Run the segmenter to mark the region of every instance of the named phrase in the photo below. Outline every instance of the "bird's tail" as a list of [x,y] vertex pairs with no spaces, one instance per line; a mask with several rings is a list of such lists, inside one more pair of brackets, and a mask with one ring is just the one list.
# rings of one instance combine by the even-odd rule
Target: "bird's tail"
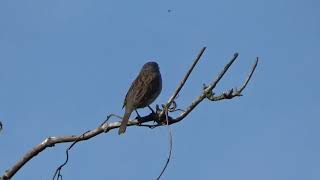
[[125,133],[128,121],[129,121],[129,118],[132,112],[132,111],[131,109],[127,109],[126,107],[125,111],[125,115],[124,113],[123,119],[120,126],[118,133],[120,135],[124,133]]

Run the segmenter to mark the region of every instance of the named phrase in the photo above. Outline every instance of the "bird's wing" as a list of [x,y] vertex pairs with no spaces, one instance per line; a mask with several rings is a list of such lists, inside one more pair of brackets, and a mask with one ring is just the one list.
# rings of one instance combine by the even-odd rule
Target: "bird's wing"
[[136,79],[132,83],[130,88],[127,93],[124,102],[123,107],[127,105],[128,100],[130,99],[130,103],[136,107],[134,108],[140,108],[145,107],[151,103],[152,103],[155,98],[160,94],[155,92],[158,91],[159,85],[159,83],[161,87],[161,79],[157,78],[157,76],[153,75],[140,73]]
[[123,103],[123,107],[121,108],[124,108],[126,106],[127,102],[127,97],[128,99],[130,95],[131,97],[133,92],[134,86],[136,86],[137,83],[136,82],[138,78],[138,76],[132,83],[126,95]]
[[143,79],[140,78],[140,81],[142,81],[136,84],[140,84],[140,87],[142,87],[137,93],[136,91],[135,98],[136,104],[140,105],[137,107],[141,108],[146,106],[153,102],[153,101],[158,94],[156,92],[158,88],[157,85],[158,84],[156,76],[152,75],[147,75],[149,76],[143,76]]

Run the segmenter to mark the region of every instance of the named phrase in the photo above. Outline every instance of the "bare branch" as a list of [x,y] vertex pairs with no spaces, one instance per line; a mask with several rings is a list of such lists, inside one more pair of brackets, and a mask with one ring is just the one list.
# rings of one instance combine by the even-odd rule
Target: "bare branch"
[[[173,112],[178,109],[176,109],[176,104],[174,101],[180,91],[191,73],[193,69],[201,57],[206,47],[203,47],[195,59],[192,65],[187,73],[175,91],[173,95],[169,98],[168,102],[164,105],[162,111],[157,105],[157,111],[146,116],[142,117],[138,119],[133,119],[128,122],[128,126],[139,126],[153,128],[165,125],[170,125],[178,122],[185,118],[196,106],[206,98],[212,101],[216,101],[226,99],[230,99],[234,97],[241,96],[241,92],[245,89],[253,74],[257,66],[258,62],[258,57],[256,60],[248,76],[239,90],[235,89],[230,90],[217,96],[214,95],[213,90],[228,70],[229,68],[236,59],[238,57],[238,53],[235,53],[233,57],[216,78],[209,86],[204,86],[202,93],[177,117],[173,118],[165,112]],[[7,180],[12,178],[19,169],[23,167],[27,162],[40,153],[48,147],[52,147],[57,144],[62,143],[73,142],[70,146],[66,152],[67,154],[67,158],[66,162],[61,165],[58,169],[63,167],[68,160],[68,150],[72,148],[78,142],[87,140],[96,136],[102,133],[106,133],[113,129],[119,128],[122,121],[110,123],[106,121],[112,117],[122,118],[122,117],[112,114],[108,116],[107,120],[97,127],[79,136],[77,135],[50,137],[46,138],[43,142],[39,144],[34,147],[28,152],[0,177],[0,180]],[[158,124],[151,125],[145,123],[156,121]],[[172,138],[171,136],[170,148],[172,147]],[[163,171],[164,171],[169,161],[168,159],[167,162]],[[61,175],[57,171],[58,179]],[[170,159],[171,155],[171,151],[170,149],[169,158]],[[170,107],[173,102],[174,106],[172,108]]]
[[225,65],[224,69],[222,70],[214,82],[213,80],[213,84],[212,82],[211,85],[204,91],[208,92],[213,90],[222,78],[224,75],[228,70],[233,63],[236,59],[238,57],[238,53],[235,53],[233,58],[229,61],[229,63]]
[[217,96],[214,95],[211,90],[208,94],[207,92],[207,98],[212,101],[217,101],[225,99],[232,99],[233,97],[242,96],[241,92],[244,90],[251,78],[257,66],[259,60],[258,57],[257,57],[255,62],[251,69],[250,73],[249,74],[241,87],[240,87],[238,91],[237,88],[233,89],[231,89],[228,91],[221,94]]
[[[173,94],[169,99],[165,106],[168,108],[170,107],[172,103],[175,99],[184,85],[189,76],[200,59],[206,48],[207,47],[203,47],[200,51],[196,58],[194,59],[193,63],[182,80]],[[161,116],[163,115],[164,111],[162,111],[160,115]]]
[[244,90],[251,78],[258,64],[259,58],[257,57],[255,62],[254,65],[253,65],[251,70],[247,78],[242,86],[239,91],[240,91],[240,93]]
[[38,154],[48,147],[52,147],[56,144],[69,142],[73,142],[78,140],[81,141],[89,139],[105,131],[103,130],[108,128],[106,124],[104,127],[99,127],[93,130],[88,132],[87,134],[80,138],[77,137],[79,136],[73,135],[69,136],[51,137],[46,138],[43,142],[37,145],[28,152],[9,169],[5,172],[2,178],[4,180],[6,180],[12,178],[19,169],[26,163]]
[[[46,138],[43,142],[39,144],[34,147],[28,152],[9,169],[8,169],[0,179],[1,180],[7,180],[13,177],[18,170],[25,164],[34,157],[48,147],[52,147],[56,145],[57,144],[71,142],[78,142],[87,140],[96,136],[102,133],[106,133],[113,129],[121,127],[120,126],[121,122],[117,122],[109,123],[106,122],[100,126],[92,130],[91,130],[84,134],[79,136],[77,135],[50,137]],[[128,126],[138,125],[141,123],[149,122],[153,121],[157,118],[155,114],[149,114],[148,116],[142,117],[139,119],[130,120]],[[107,116],[111,118],[112,115]]]
[[170,161],[172,153],[173,140],[172,135],[172,131],[169,125],[168,113],[168,109],[165,109],[166,119],[166,124],[168,129],[169,135],[169,154],[166,162],[165,165],[162,170],[160,174],[157,179],[158,180],[159,180],[165,171]]
[[53,179],[54,180],[57,175],[57,179],[61,178],[62,177],[61,173],[61,169],[66,165],[69,159],[69,150],[72,149],[73,146],[78,142],[79,142],[79,139],[85,135],[85,134],[89,132],[90,131],[87,131],[77,138],[77,140],[76,140],[67,148],[66,153],[66,158],[65,162],[58,167],[54,174]]
[[230,60],[228,64],[226,64],[224,68],[220,73],[215,80],[215,81],[212,82],[210,86],[204,88],[204,90],[202,94],[192,102],[190,106],[186,109],[186,111],[182,113],[179,117],[175,119],[178,122],[185,118],[200,102],[208,96],[208,94],[212,94],[212,90],[215,88],[218,83],[222,78],[232,64],[236,59],[238,57],[238,53],[235,53],[233,58]]

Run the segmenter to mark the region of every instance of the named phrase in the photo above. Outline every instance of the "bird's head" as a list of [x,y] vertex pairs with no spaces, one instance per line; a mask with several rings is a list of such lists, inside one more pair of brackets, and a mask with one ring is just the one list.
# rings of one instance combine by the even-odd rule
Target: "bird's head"
[[143,65],[142,70],[147,71],[159,71],[159,67],[157,63],[152,61],[150,62],[148,62]]

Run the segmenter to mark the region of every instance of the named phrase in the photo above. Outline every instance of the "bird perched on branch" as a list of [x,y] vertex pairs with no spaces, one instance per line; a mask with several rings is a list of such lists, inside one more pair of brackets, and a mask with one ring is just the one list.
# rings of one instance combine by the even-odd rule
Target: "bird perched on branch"
[[147,106],[151,109],[149,105],[158,97],[161,91],[162,87],[162,81],[160,72],[158,64],[155,62],[148,62],[143,65],[138,76],[132,83],[130,88],[127,93],[126,97],[124,100],[123,107],[125,107],[125,112],[118,133],[121,134],[125,132],[131,113],[135,110],[138,116],[139,115],[136,109],[141,108],[147,107]]
[[158,97],[162,89],[162,80],[158,64],[155,62],[148,62],[144,64],[137,77],[133,82],[131,86],[126,95],[124,102],[123,107],[125,107],[125,112],[118,133],[119,135],[125,132],[128,121],[131,113],[135,110],[139,118],[139,115],[136,109],[141,108],[148,107],[152,110],[149,105]]

